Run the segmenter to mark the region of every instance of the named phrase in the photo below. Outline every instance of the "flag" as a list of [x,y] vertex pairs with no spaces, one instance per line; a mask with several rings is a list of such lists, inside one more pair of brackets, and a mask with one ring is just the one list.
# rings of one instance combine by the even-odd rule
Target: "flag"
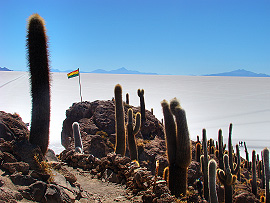
[[67,74],[68,78],[69,79],[74,77],[79,76],[79,69],[76,70],[71,72]]

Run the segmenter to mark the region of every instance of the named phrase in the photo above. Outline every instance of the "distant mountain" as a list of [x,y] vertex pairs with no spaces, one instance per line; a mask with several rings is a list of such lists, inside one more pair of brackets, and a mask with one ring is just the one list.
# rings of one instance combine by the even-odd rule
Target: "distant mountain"
[[0,66],[0,71],[13,71],[5,67],[1,68]]
[[140,74],[153,75],[157,75],[157,73],[148,73],[136,71],[131,70],[127,70],[127,69],[123,67],[124,68],[120,68],[115,70],[107,71],[102,69],[98,69],[91,72],[89,73],[101,73],[105,74],[103,73],[108,74]]
[[221,73],[213,74],[203,75],[206,76],[225,76],[242,77],[270,77],[270,75],[265,74],[261,73],[256,73],[242,69],[239,69],[234,71]]

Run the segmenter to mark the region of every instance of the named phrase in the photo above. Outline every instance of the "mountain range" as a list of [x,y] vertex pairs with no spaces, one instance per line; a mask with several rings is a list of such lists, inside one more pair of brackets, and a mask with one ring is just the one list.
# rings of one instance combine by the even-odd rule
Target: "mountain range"
[[[243,69],[239,69],[233,71],[220,73],[203,75],[204,76],[222,76],[241,77],[270,77],[270,75],[269,75],[262,73],[257,73],[249,71]],[[154,75],[159,75],[156,73],[151,73],[141,72],[127,69],[123,67],[118,69],[109,71],[101,69],[97,69],[93,71],[89,72],[82,71],[80,70],[81,73],[90,73],[109,74],[135,74]],[[56,69],[51,69],[51,72],[65,72],[67,73],[73,71],[75,70],[67,70],[63,71]],[[13,71],[5,67],[3,68],[0,67],[0,71]]]
[[239,70],[233,70],[235,71],[221,73],[213,74],[203,75],[206,76],[224,76],[241,77],[270,77],[270,75],[265,74],[261,73],[256,73],[242,69],[237,69]]

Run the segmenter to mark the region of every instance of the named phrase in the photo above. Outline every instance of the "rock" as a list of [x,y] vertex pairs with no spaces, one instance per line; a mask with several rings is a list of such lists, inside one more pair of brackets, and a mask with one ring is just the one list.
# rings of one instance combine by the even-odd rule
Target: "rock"
[[48,184],[48,187],[45,194],[45,201],[41,201],[43,202],[50,203],[56,203],[54,202],[61,203],[70,203],[72,202],[71,199],[65,192],[62,188],[56,185],[52,184]]
[[3,168],[8,170],[10,173],[14,173],[15,171],[20,172],[22,172],[22,174],[28,174],[29,170],[29,164],[28,164],[24,162],[16,162],[12,163],[4,163],[2,166]]
[[[0,143],[0,150],[3,152],[13,153],[13,142],[9,141],[4,141]],[[2,137],[1,139],[3,139]]]
[[1,158],[5,161],[4,162],[8,163],[17,162],[17,159],[15,158],[13,154],[7,152],[3,152],[3,157]]
[[29,200],[40,202],[44,201],[44,195],[46,191],[47,187],[47,184],[41,181],[38,181],[32,184],[27,188],[26,189],[21,191],[21,192],[24,197],[25,198]]
[[51,161],[56,161],[56,162],[60,160],[56,157],[56,156],[54,151],[52,149],[48,149],[47,153],[46,153],[45,157],[48,162]]
[[3,111],[0,111],[0,138],[2,138],[5,140],[10,141],[16,139],[27,139],[27,138],[29,135],[29,131],[25,123],[24,123],[19,115],[15,113],[13,114],[7,113]]
[[239,190],[241,191],[236,191],[233,198],[233,202],[238,203],[243,203],[241,202],[250,203],[258,203],[260,202],[255,196],[253,193],[247,191]]
[[35,182],[37,181],[32,177],[29,175],[24,175],[21,173],[15,173],[11,175],[10,174],[10,178],[15,185],[28,186],[34,183]]

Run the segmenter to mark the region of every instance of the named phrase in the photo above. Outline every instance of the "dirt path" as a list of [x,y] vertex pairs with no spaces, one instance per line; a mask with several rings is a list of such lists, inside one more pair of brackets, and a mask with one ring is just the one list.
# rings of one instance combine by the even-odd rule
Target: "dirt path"
[[100,180],[93,178],[89,172],[75,169],[74,168],[65,166],[65,168],[66,168],[77,177],[77,181],[86,192],[87,199],[85,198],[82,199],[78,202],[102,203],[119,202],[123,203],[134,202],[142,202],[140,198],[136,197],[131,199],[131,197],[127,194],[127,190],[122,185],[116,184],[109,182],[104,182]]

